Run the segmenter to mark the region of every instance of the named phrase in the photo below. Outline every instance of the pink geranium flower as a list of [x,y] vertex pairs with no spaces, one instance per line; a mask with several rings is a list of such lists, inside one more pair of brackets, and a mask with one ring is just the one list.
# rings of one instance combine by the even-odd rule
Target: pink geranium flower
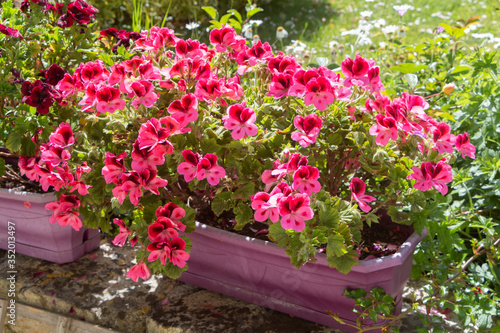
[[444,152],[453,153],[453,144],[456,138],[450,132],[450,128],[448,124],[444,123],[439,123],[437,127],[433,130],[433,140],[439,153],[441,154]]
[[365,86],[369,80],[366,76],[370,67],[370,63],[366,59],[362,57],[357,54],[354,60],[349,57],[342,61],[341,66],[342,72],[346,78],[344,81],[344,87],[359,86]]
[[370,135],[377,135],[375,140],[377,145],[382,146],[386,146],[390,139],[397,140],[398,136],[398,132],[395,120],[391,117],[387,117],[379,113],[376,117],[377,124],[372,125],[369,131]]
[[134,282],[138,282],[139,277],[145,280],[149,279],[149,278],[151,274],[149,269],[145,263],[144,262],[140,262],[140,263],[135,265],[127,272],[126,276],[132,279]]
[[130,97],[137,96],[132,101],[133,107],[137,109],[139,106],[139,104],[142,104],[146,107],[150,107],[154,105],[159,96],[154,91],[154,87],[152,83],[148,81],[144,80],[139,80],[141,81],[136,81],[132,83],[130,87],[132,91]]
[[417,181],[414,185],[415,188],[422,191],[426,191],[433,187],[437,190],[444,195],[448,192],[448,188],[445,183],[451,182],[453,178],[451,171],[451,167],[443,161],[439,161],[437,164],[432,162],[423,162],[420,168],[416,167],[412,167],[413,173],[406,178],[409,179],[413,179]]
[[125,103],[120,97],[120,91],[116,88],[111,87],[107,86],[103,86],[96,91],[95,95],[97,100],[97,104],[96,109],[98,114],[103,113],[112,113],[118,110],[123,110],[125,107]]
[[305,228],[305,221],[311,219],[314,215],[313,211],[310,207],[310,199],[308,195],[304,193],[305,194],[299,194],[291,195],[280,200],[278,206],[280,215],[282,216],[281,223],[282,227],[287,230],[292,229],[299,232]]
[[322,120],[315,114],[311,114],[304,117],[297,115],[294,119],[294,126],[299,130],[292,133],[291,137],[293,141],[298,141],[300,145],[307,148],[310,144],[315,143],[320,131],[322,124]]
[[465,155],[469,156],[470,158],[475,159],[475,154],[476,150],[475,146],[470,143],[469,140],[469,136],[467,132],[463,133],[465,134],[457,134],[455,142],[455,146],[460,153],[461,153],[463,158],[465,158],[464,154]]
[[148,262],[153,262],[159,259],[162,264],[162,265],[166,265],[167,259],[169,259],[171,250],[169,245],[168,242],[153,242],[147,246],[147,251],[151,251],[148,257]]
[[289,90],[293,83],[293,75],[289,74],[278,73],[272,77],[272,80],[267,96],[272,96],[276,99],[283,97],[288,95]]
[[331,104],[335,100],[335,96],[329,80],[323,77],[318,78],[308,82],[305,88],[305,94],[304,103],[307,105],[315,104],[314,105],[317,109],[321,111],[327,108],[328,104]]
[[368,203],[376,200],[376,198],[372,196],[365,194],[365,190],[366,186],[363,180],[355,176],[351,181],[349,187],[351,191],[352,198],[357,202],[361,210],[366,213],[370,211],[371,207],[365,203],[369,202]]
[[148,227],[148,237],[150,241],[155,242],[167,242],[171,239],[178,236],[178,232],[176,229],[176,224],[170,219],[166,217],[160,217],[153,223]]
[[221,29],[212,29],[210,33],[210,41],[216,48],[216,52],[226,52],[228,47],[239,49],[241,46],[238,45],[238,41],[243,37],[237,35],[234,29],[228,25],[224,25]]
[[264,222],[269,218],[273,223],[277,222],[279,219],[278,200],[284,195],[280,193],[273,195],[271,195],[265,192],[259,192],[251,197],[252,202],[251,207],[255,210],[254,217],[255,221]]
[[125,171],[124,159],[127,155],[126,151],[117,156],[109,152],[106,152],[105,157],[105,167],[102,168],[102,174],[107,184],[111,183],[114,180],[122,175]]
[[241,104],[235,104],[230,106],[227,111],[227,115],[223,116],[222,120],[223,120],[225,128],[232,131],[231,133],[234,140],[238,140],[247,136],[253,136],[257,134],[258,130],[257,126],[255,124],[256,118],[255,111],[249,108],[245,108],[245,103]]
[[140,172],[146,169],[156,170],[156,165],[161,165],[165,163],[165,155],[167,151],[164,146],[158,145],[152,149],[144,148],[143,149],[139,148],[139,142],[140,141],[136,140],[133,146],[132,154],[131,155],[133,160],[131,165],[133,170]]
[[141,185],[146,189],[157,195],[159,195],[158,187],[162,187],[161,188],[165,187],[168,183],[168,181],[163,179],[159,177],[157,177],[157,172],[156,170],[144,169],[144,170],[140,172],[141,180]]
[[304,95],[306,90],[306,86],[310,80],[314,80],[319,77],[319,72],[315,69],[306,70],[300,69],[295,72],[293,79],[293,84],[289,91],[289,95],[300,97]]
[[172,102],[168,108],[168,112],[173,115],[171,116],[178,121],[181,127],[185,127],[189,123],[196,120],[198,118],[198,114],[197,110],[198,106],[198,102],[194,94],[189,93],[189,94],[183,96],[180,100],[176,100]]
[[184,175],[185,181],[189,182],[193,179],[194,179],[197,173],[197,168],[198,164],[201,159],[200,155],[196,153],[196,154],[189,150],[183,150],[182,154],[186,162],[184,162],[180,163],[177,169],[177,172],[182,175]]
[[186,227],[183,223],[179,221],[180,219],[184,218],[185,214],[185,210],[177,205],[173,203],[169,202],[165,206],[161,207],[163,206],[158,207],[155,213],[158,219],[162,217],[168,218],[172,220],[178,230],[183,231],[187,228]]
[[186,244],[184,240],[182,238],[176,237],[170,242],[170,246],[171,250],[170,255],[170,261],[175,265],[181,268],[185,267],[185,262],[189,259],[190,255],[185,251]]
[[319,171],[316,167],[308,166],[300,166],[295,172],[293,176],[293,184],[292,186],[294,190],[298,190],[301,193],[305,193],[310,196],[313,192],[317,193],[321,190],[321,186],[318,180],[319,176]]
[[119,226],[119,233],[114,239],[112,242],[113,245],[118,246],[124,246],[127,240],[129,235],[131,235],[130,231],[127,227],[124,221],[117,218],[113,218],[113,223]]
[[74,141],[73,133],[71,129],[71,126],[67,123],[66,122],[59,124],[59,125],[55,132],[50,135],[49,138],[50,143],[57,147],[64,148],[68,147],[74,144],[75,140]]
[[78,209],[80,206],[80,198],[75,195],[68,195],[62,194],[59,200],[54,202],[47,203],[45,206],[46,209],[54,211],[53,215],[50,217],[49,221],[53,224],[57,221],[61,226],[65,226],[69,225],[77,231],[82,227],[82,223],[79,217]]
[[217,155],[211,154],[206,154],[199,162],[197,166],[197,171],[196,178],[200,181],[206,178],[209,184],[214,186],[219,184],[220,178],[224,178],[226,174],[224,169],[220,166],[217,166]]

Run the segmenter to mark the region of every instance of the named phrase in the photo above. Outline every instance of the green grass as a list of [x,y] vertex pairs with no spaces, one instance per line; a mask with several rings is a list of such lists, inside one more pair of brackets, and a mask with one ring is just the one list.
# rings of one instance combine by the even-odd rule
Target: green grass
[[[411,0],[406,2],[398,1],[383,2],[379,1],[368,2],[364,0],[353,1],[343,0],[329,2],[339,14],[330,17],[327,23],[313,35],[305,36],[304,41],[316,56],[327,57],[334,61],[342,60],[347,53],[352,56],[358,51],[363,52],[381,48],[381,43],[391,40],[402,42],[407,45],[416,44],[420,42],[422,38],[433,38],[433,32],[443,23],[453,26],[463,24],[471,17],[478,16],[479,20],[477,24],[471,25],[467,34],[459,39],[469,47],[477,46],[482,43],[486,45],[485,39],[473,38],[472,34],[489,32],[499,39],[494,43],[488,45],[491,49],[496,43],[500,49],[500,34],[498,30],[498,22],[500,22],[500,0],[455,0],[439,1]],[[372,43],[364,45],[359,42],[358,36],[341,34],[357,28],[362,17],[363,11],[371,11],[372,15],[365,19],[372,23],[381,19],[385,20],[384,26],[396,25],[399,30],[404,29],[406,37],[397,36],[397,33],[384,34],[381,27],[372,27],[367,35]],[[414,6],[401,17],[392,6],[406,4]],[[332,44],[337,56],[332,59],[331,54]],[[340,50],[337,44],[341,45]]]

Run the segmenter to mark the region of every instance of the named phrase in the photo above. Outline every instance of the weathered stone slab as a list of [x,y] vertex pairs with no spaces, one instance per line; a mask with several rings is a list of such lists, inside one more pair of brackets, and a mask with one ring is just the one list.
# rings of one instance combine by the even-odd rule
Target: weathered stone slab
[[[136,253],[131,247],[120,248],[112,246],[109,240],[103,239],[99,250],[86,255],[73,263],[60,265],[21,255],[16,256],[17,281],[16,286],[17,301],[21,303],[112,329],[121,332],[141,333],[222,332],[233,333],[250,332],[260,333],[299,332],[334,333],[340,331],[209,291],[164,277],[152,277],[149,281],[136,283],[124,277]],[[7,252],[0,249],[0,298],[7,299]],[[411,332],[420,322],[417,315],[411,314],[403,320],[402,332]],[[4,330],[8,332],[20,332],[7,325]],[[447,332],[453,331],[451,326],[445,323]]]

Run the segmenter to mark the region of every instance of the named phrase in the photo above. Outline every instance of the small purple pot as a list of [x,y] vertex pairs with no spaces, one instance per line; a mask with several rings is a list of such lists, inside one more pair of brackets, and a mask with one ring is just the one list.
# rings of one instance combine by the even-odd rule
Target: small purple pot
[[318,254],[316,263],[308,263],[299,269],[294,268],[284,250],[273,243],[239,235],[205,225],[197,222],[195,231],[188,235],[193,243],[187,271],[182,274],[180,281],[207,289],[275,310],[349,332],[358,331],[348,326],[340,324],[326,313],[327,310],[338,314],[341,319],[350,324],[355,324],[356,316],[352,311],[355,301],[341,295],[345,288],[370,290],[374,287],[381,287],[396,300],[396,314],[401,313],[403,289],[411,274],[413,253],[416,246],[427,234],[427,229],[419,236],[415,231],[395,254],[385,257],[361,262],[345,275],[328,266],[326,255]]
[[[99,230],[82,228],[78,232],[69,226],[63,227],[56,223],[52,224],[48,221],[53,212],[45,209],[46,203],[56,201],[56,197],[51,193],[38,194],[4,189],[0,189],[0,249],[12,249],[13,245],[9,244],[10,235],[8,231],[9,222],[13,222],[15,227],[15,252],[61,264],[74,261],[86,253],[98,248],[100,244]],[[30,202],[31,208],[25,207],[24,202]]]

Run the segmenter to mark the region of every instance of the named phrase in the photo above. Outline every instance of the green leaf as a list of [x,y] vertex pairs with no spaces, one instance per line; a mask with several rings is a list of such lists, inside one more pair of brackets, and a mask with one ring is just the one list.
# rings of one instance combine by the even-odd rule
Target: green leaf
[[220,29],[224,26],[220,23],[221,22],[215,20],[211,20],[210,22],[215,28]]
[[283,228],[280,223],[273,223],[269,228],[269,230],[268,237],[280,247],[284,247],[288,244],[289,238],[289,237],[286,232]]
[[211,205],[213,212],[217,215],[219,215],[226,210],[230,210],[233,206],[231,202],[232,194],[232,192],[222,192],[215,197],[212,202]]
[[222,25],[226,24],[231,16],[233,15],[231,14],[227,14],[223,15],[219,21]]
[[325,205],[321,203],[319,211],[319,218],[320,222],[330,228],[333,228],[339,223],[340,219],[340,213],[336,209],[329,205]]
[[248,203],[240,202],[236,208],[235,211],[235,215],[236,213],[235,219],[237,223],[235,226],[236,231],[237,230],[241,230],[251,219],[253,215],[253,210],[249,207]]
[[217,16],[217,11],[214,7],[210,6],[205,6],[201,8],[203,9],[214,21]]
[[263,9],[259,7],[255,7],[257,8],[254,8],[247,12],[247,19],[248,19],[259,12],[263,11]]
[[471,70],[472,68],[470,66],[464,65],[460,65],[455,67],[451,70],[452,75],[453,74],[465,72],[467,72]]
[[200,143],[200,147],[204,154],[205,153],[211,153],[216,154],[220,152],[221,146],[217,144],[216,140],[212,138],[213,139],[202,139]]
[[402,64],[390,67],[391,71],[392,70],[398,71],[402,73],[409,74],[417,72],[424,69],[428,68],[428,66],[423,64],[419,65],[418,65],[411,63],[404,63]]
[[335,257],[327,259],[330,266],[331,267],[333,267],[343,274],[347,274],[351,271],[353,266],[358,264],[358,255],[356,251],[352,249],[350,249],[347,253],[340,257]]
[[25,156],[34,156],[36,153],[37,148],[34,142],[28,137],[22,137],[21,140],[21,154]]
[[112,66],[115,62],[110,55],[104,53],[99,55],[99,59],[100,59],[106,64],[109,66]]
[[241,15],[238,11],[234,9],[231,9],[226,12],[233,14],[236,17],[239,22],[239,23],[243,23],[243,21]]
[[9,134],[6,144],[6,148],[13,152],[17,152],[21,147],[21,134],[18,134],[20,133],[14,131]]
[[326,251],[327,257],[340,257],[344,255],[348,252],[346,248],[345,249],[344,237],[341,235],[337,234],[335,235],[329,235],[328,238],[327,246]]
[[255,194],[255,186],[253,182],[248,182],[248,183],[236,191],[235,192],[235,196],[239,196],[246,200],[250,199],[251,196]]

